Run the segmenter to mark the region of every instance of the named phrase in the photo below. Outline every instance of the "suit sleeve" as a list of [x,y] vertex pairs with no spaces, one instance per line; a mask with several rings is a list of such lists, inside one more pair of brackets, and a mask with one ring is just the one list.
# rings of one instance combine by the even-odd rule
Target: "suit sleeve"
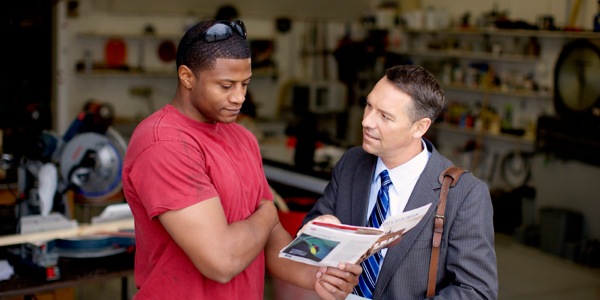
[[[456,218],[448,230],[448,246],[445,267],[445,271],[450,282],[443,285],[447,286],[439,291],[435,299],[497,299],[498,286],[496,257],[494,247],[493,208],[488,188],[483,182],[479,182],[469,191],[463,191],[456,196],[464,198],[458,208]],[[457,192],[462,190],[456,188]]]

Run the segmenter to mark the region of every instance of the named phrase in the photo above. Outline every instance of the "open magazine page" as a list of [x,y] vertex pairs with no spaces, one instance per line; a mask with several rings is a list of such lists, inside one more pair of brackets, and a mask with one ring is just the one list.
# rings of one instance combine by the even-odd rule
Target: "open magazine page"
[[428,204],[423,206],[386,219],[380,228],[385,232],[367,251],[363,256],[361,256],[357,263],[361,262],[378,251],[383,248],[390,247],[398,243],[404,234],[417,225],[428,210],[431,204]]
[[280,257],[282,257],[312,265],[325,266],[336,266],[341,262],[348,262],[352,263],[357,261],[363,253],[369,249],[381,235],[381,230],[376,234],[358,234],[354,231],[312,223],[307,226],[303,233],[294,239],[290,244],[280,251]]
[[420,207],[388,218],[384,221],[380,228],[386,233],[397,231],[404,229],[405,232],[417,225],[423,216],[428,210],[431,205],[431,203]]
[[390,217],[383,223],[381,229],[319,222],[309,223],[303,232],[287,246],[281,250],[279,256],[285,258],[313,265],[326,266],[337,266],[341,262],[359,263],[382,248],[398,242],[404,234],[414,227],[422,218],[432,204],[428,205]]

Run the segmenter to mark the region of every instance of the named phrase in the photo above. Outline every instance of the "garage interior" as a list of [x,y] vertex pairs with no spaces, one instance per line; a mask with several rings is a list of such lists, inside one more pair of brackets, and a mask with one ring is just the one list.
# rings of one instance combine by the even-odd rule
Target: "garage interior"
[[[253,112],[243,122],[258,138],[268,181],[282,198],[285,209],[279,215],[293,227],[321,194],[337,161],[347,148],[361,143],[363,100],[387,67],[397,64],[420,64],[434,74],[445,90],[447,107],[426,136],[442,154],[488,183],[493,198],[500,288],[499,299],[600,299],[600,183],[600,3],[593,0],[531,0],[526,6],[515,0],[482,1],[394,0],[267,1],[137,0],[28,0],[7,2],[2,13],[7,73],[0,86],[4,96],[0,104],[1,153],[0,170],[0,234],[10,237],[20,232],[20,217],[55,213],[72,216],[56,222],[100,223],[107,206],[126,204],[120,185],[120,170],[109,164],[102,171],[113,175],[91,180],[82,183],[73,179],[73,172],[82,171],[82,158],[74,156],[79,146],[95,152],[97,143],[109,144],[110,159],[124,156],[130,135],[138,122],[171,101],[177,82],[174,59],[175,48],[184,31],[198,21],[210,18],[225,4],[235,7],[248,30],[248,39],[253,55],[253,76],[249,91]],[[134,292],[131,239],[125,241],[120,253],[107,253],[105,259],[123,267],[108,275],[97,270],[108,261],[86,257],[88,274],[69,280],[70,265],[63,266],[53,277],[36,269],[24,275],[23,288],[0,280],[0,299],[132,299]],[[268,278],[264,299],[316,299],[314,294]],[[47,181],[47,163],[58,167],[50,209],[38,195]],[[31,232],[43,230],[34,226]]]

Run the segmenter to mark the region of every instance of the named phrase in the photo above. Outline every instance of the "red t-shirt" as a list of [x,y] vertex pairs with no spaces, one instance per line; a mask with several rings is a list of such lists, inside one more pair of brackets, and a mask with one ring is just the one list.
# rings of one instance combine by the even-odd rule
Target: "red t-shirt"
[[129,143],[123,169],[123,182],[125,196],[134,215],[136,240],[135,280],[139,290],[135,298],[145,299],[263,299],[265,260],[262,252],[246,269],[225,285],[204,277],[195,267],[191,261],[165,230],[156,216],[168,211],[181,209],[216,196],[220,197],[225,214],[229,223],[246,219],[254,212],[261,199],[273,199],[263,170],[261,155],[256,139],[251,133],[238,124],[206,123],[190,120],[171,105],[167,105],[137,125]]

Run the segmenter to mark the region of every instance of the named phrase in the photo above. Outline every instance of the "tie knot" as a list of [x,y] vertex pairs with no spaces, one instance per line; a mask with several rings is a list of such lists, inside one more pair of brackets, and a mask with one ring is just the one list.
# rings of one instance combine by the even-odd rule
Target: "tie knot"
[[388,187],[392,182],[390,178],[387,170],[383,170],[380,174],[381,182],[381,186],[384,187]]

